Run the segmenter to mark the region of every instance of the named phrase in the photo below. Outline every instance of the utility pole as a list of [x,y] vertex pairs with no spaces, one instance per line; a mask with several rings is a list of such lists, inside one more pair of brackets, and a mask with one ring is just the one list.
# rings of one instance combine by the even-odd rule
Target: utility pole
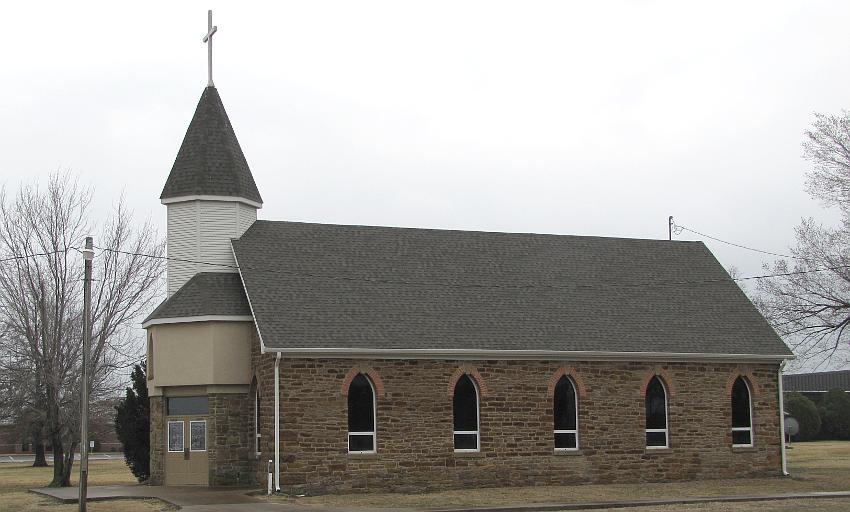
[[89,446],[88,435],[89,367],[91,332],[91,295],[92,269],[94,253],[93,248],[93,237],[85,237],[85,246],[83,251],[85,269],[84,274],[84,300],[83,323],[83,355],[81,385],[81,449],[79,491],[79,512],[86,512],[87,486]]
[[669,216],[668,219],[668,241],[672,241],[673,228],[674,224],[673,220],[673,216]]

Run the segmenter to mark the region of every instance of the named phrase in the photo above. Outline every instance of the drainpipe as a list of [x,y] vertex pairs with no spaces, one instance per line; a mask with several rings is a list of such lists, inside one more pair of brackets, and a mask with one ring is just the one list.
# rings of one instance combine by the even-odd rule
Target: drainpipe
[[274,367],[274,456],[274,461],[275,473],[274,477],[275,491],[278,492],[281,490],[280,483],[280,414],[279,410],[280,404],[280,374],[279,365],[281,357],[281,353],[277,352]]
[[783,361],[780,366],[778,372],[779,407],[780,423],[781,455],[781,468],[783,476],[788,476],[786,455],[785,430],[784,398],[782,374],[787,361]]

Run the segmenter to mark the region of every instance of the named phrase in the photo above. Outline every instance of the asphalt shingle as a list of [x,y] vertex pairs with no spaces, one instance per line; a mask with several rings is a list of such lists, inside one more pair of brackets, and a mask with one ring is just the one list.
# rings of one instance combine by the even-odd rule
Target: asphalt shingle
[[151,320],[214,315],[219,316],[251,316],[251,311],[238,273],[228,272],[203,272],[195,275],[170,297],[164,301],[144,320],[143,324]]
[[790,351],[702,243],[552,235],[499,233],[258,221],[233,245],[263,342],[273,348],[537,350],[552,351],[657,352],[716,354],[791,355]]
[[262,204],[261,197],[216,88],[208,86],[202,94],[163,190],[160,199],[198,195],[226,196],[243,198]]

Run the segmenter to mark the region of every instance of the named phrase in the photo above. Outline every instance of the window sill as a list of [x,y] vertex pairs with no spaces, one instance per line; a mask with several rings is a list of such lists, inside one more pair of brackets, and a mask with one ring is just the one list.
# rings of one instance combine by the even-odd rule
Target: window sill
[[756,452],[757,448],[754,446],[737,446],[733,445],[731,448],[732,452],[737,453],[747,453]]
[[378,459],[378,454],[375,452],[368,453],[364,453],[348,452],[347,456],[352,459],[369,460],[373,460]]
[[554,449],[553,455],[558,456],[579,456],[583,455],[581,449]]
[[659,447],[655,448],[651,447],[645,447],[645,454],[650,455],[654,455],[669,454],[674,451],[669,447]]
[[454,451],[452,455],[456,458],[484,458],[485,454],[480,451]]

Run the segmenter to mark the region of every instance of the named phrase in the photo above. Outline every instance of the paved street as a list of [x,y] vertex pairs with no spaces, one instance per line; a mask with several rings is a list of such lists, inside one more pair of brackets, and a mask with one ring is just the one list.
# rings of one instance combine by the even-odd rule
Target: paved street
[[[0,463],[32,463],[34,460],[34,454],[0,454]],[[121,459],[123,458],[123,454],[119,452],[115,452],[113,453],[94,453],[90,454],[90,460],[102,460]],[[53,457],[52,455],[47,455],[46,458],[48,463],[52,463]],[[79,460],[79,454],[76,454],[75,460]]]

